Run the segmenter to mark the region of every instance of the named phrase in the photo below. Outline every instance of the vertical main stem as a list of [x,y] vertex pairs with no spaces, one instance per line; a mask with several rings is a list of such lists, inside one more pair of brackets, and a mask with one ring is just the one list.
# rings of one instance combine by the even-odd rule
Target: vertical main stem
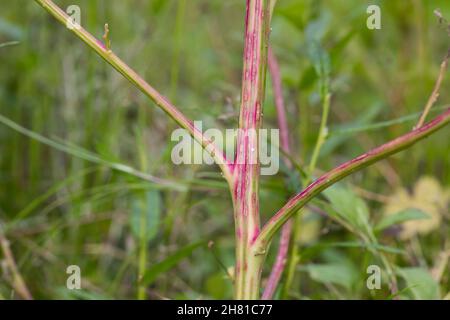
[[265,89],[265,82],[270,15],[270,0],[247,0],[246,8],[245,41],[243,64],[241,105],[237,143],[237,151],[234,166],[232,192],[236,230],[236,243],[235,298],[240,299],[255,299],[259,298],[260,280],[263,253],[256,252],[252,246],[253,242],[259,234],[260,225],[259,216],[259,177],[260,173],[259,154],[259,130],[261,125],[262,111]]

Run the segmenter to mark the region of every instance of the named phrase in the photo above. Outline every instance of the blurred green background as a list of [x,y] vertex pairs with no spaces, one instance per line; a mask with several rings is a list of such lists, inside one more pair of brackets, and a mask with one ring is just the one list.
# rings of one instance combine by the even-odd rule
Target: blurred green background
[[[172,165],[170,136],[176,125],[94,53],[32,1],[20,0],[0,3],[0,222],[4,238],[9,240],[18,271],[34,298],[60,299],[169,298],[232,298],[232,284],[225,271],[234,265],[234,236],[230,196],[218,171],[214,166]],[[332,99],[328,139],[321,152],[317,167],[324,171],[413,128],[433,88],[442,61],[450,45],[445,21],[440,24],[433,11],[439,8],[443,16],[450,20],[450,1],[278,0],[272,24],[271,43],[280,62],[294,160],[308,164],[316,140],[321,114],[319,89],[320,77],[315,71],[310,45],[313,39],[329,63]],[[398,225],[375,235],[381,247],[369,251],[357,230],[351,230],[325,215],[334,198],[320,199],[302,215],[297,241],[300,259],[288,289],[277,293],[277,298],[304,299],[390,299],[386,266],[395,268],[401,298],[444,298],[450,290],[449,255],[450,140],[448,127],[418,145],[347,179],[341,186],[348,198],[363,202],[371,226],[380,221],[393,203],[406,210],[412,204],[440,222],[421,233],[412,225]],[[63,8],[75,3],[81,7],[82,25],[101,40],[104,23],[109,23],[113,51],[185,112],[191,119],[203,121],[206,127],[232,128],[237,125],[243,40],[245,1],[237,0],[102,0],[78,1],[56,1]],[[265,221],[292,193],[281,174],[263,178],[261,193],[262,216]],[[14,289],[14,275],[0,250],[0,298],[19,298]],[[369,290],[366,286],[367,266],[377,264],[384,270],[381,290]],[[269,77],[264,114],[264,127],[275,128],[277,121]],[[379,4],[382,14],[382,30],[367,30],[367,5]],[[82,290],[68,290],[66,269],[70,264],[81,267]],[[429,119],[450,103],[450,79],[444,79],[439,99]],[[129,173],[130,168],[168,180],[167,184],[156,184]],[[264,275],[269,272],[276,246],[274,241]],[[145,283],[138,284],[138,274],[145,269]],[[340,210],[354,210],[355,201]],[[401,236],[408,227],[412,236]],[[404,208],[398,204],[403,191]],[[212,249],[203,244],[213,240]],[[297,171],[287,175],[298,178]],[[416,182],[427,181],[421,188]],[[420,197],[427,190],[432,195]]]

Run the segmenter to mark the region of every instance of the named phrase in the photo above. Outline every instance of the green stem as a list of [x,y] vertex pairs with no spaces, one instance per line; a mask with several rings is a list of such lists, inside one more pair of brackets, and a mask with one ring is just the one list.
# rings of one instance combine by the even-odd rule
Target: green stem
[[230,186],[233,200],[236,237],[235,298],[240,299],[257,299],[259,295],[261,273],[264,253],[253,250],[251,244],[258,235],[260,226],[259,217],[259,177],[260,173],[259,154],[259,131],[262,119],[262,109],[264,101],[267,58],[268,39],[270,30],[270,0],[247,0],[245,28],[245,44],[243,61],[242,84],[242,93],[236,156],[234,168],[233,182]]
[[[102,58],[120,73],[155,103],[159,107],[183,128],[187,130],[194,139],[201,144],[204,149],[210,154],[222,171],[226,180],[231,184],[231,165],[224,155],[223,151],[218,149],[216,145],[209,139],[204,137],[203,133],[194,126],[193,122],[189,119],[178,109],[173,105],[162,95],[151,86],[146,81],[124,62],[110,50],[100,41],[83,28],[80,26],[70,29],[74,34],[84,42]],[[70,19],[65,12],[50,0],[34,0],[62,24],[66,25]]]
[[179,0],[177,4],[177,11],[175,21],[175,25],[174,50],[173,57],[171,65],[171,86],[170,92],[171,92],[170,96],[173,101],[177,102],[177,91],[179,76],[180,56],[181,52],[182,34],[183,28],[182,30],[185,12],[186,4],[186,0]]
[[[312,181],[315,169],[316,169],[318,159],[321,150],[326,140],[328,134],[328,130],[327,126],[330,107],[330,99],[331,95],[329,91],[329,79],[323,79],[324,83],[321,90],[322,94],[322,113],[318,136],[311,159],[308,169],[308,178],[303,183],[303,185],[307,185]],[[300,260],[298,240],[300,232],[302,218],[299,212],[295,217],[294,229],[292,236],[292,245],[290,252],[285,283],[282,292],[282,297],[286,298],[288,297],[290,288],[294,280],[296,267]]]
[[[139,229],[138,254],[138,259],[137,263],[138,267],[138,280],[137,287],[138,285],[137,296],[138,300],[144,300],[147,298],[146,291],[146,287],[145,282],[141,281],[146,271],[147,258],[148,244],[147,234],[148,218],[147,212],[149,208],[147,208],[147,201],[144,201],[145,197],[140,199],[140,206]],[[140,161],[140,168],[143,172],[147,171],[148,163],[146,155],[147,155],[147,151],[145,147],[143,132],[146,125],[145,117],[141,113],[139,116],[139,128],[137,131],[137,142]]]
[[140,215],[140,225],[139,234],[140,238],[139,240],[138,263],[138,300],[146,300],[146,287],[142,280],[146,270],[147,252],[147,240],[146,233],[147,219],[146,210],[143,208]]
[[317,161],[320,154],[320,151],[326,139],[328,134],[328,130],[327,125],[330,106],[330,98],[331,96],[327,89],[325,89],[325,93],[323,99],[323,108],[321,120],[318,137],[314,149],[309,166],[309,175],[312,177],[317,164]]

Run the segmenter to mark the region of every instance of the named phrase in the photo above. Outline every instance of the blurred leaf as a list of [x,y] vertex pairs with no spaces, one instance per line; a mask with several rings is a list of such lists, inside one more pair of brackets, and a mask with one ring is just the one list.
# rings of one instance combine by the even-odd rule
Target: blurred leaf
[[305,35],[307,42],[307,43],[314,42],[318,43],[319,42],[323,39],[329,27],[331,19],[331,16],[329,12],[323,11],[325,12],[322,12],[319,18],[310,22],[307,26],[305,31]]
[[431,300],[440,299],[439,286],[438,284],[427,270],[420,268],[402,268],[398,269],[398,273],[405,281],[407,286],[410,287],[409,291],[414,299],[423,300]]
[[321,283],[326,284],[330,283],[342,286],[350,290],[356,279],[354,270],[347,265],[343,264],[331,263],[333,264],[314,264],[306,266],[306,269],[312,279]]
[[20,42],[18,41],[9,41],[11,42],[0,43],[0,48],[9,47],[7,46],[12,46],[20,44]]
[[313,64],[315,70],[318,76],[325,81],[329,78],[329,76],[331,69],[331,65],[330,58],[328,54],[318,41],[312,41],[308,42],[307,47],[308,45],[308,55]]
[[199,242],[195,242],[183,247],[175,252],[171,255],[159,263],[155,264],[146,271],[141,281],[146,285],[148,285],[155,281],[160,274],[168,271],[178,264],[182,260],[186,258],[191,255],[193,251],[207,243],[204,240]]
[[164,7],[165,5],[169,3],[169,1],[161,0],[156,0],[152,2],[151,7],[152,10],[155,15],[159,14]]
[[215,299],[225,299],[231,295],[232,289],[232,283],[229,279],[225,277],[223,273],[217,273],[210,276],[206,281],[205,287],[206,291],[209,295]]
[[305,89],[313,85],[315,81],[316,81],[318,77],[314,67],[312,66],[311,66],[306,69],[306,70],[302,72],[302,77],[299,84],[299,88],[301,89]]
[[111,296],[104,294],[92,292],[83,289],[79,290],[70,290],[65,287],[60,287],[56,289],[56,290],[60,296],[67,300],[110,300],[114,299]]
[[319,18],[309,23],[305,31],[305,39],[306,37],[305,45],[307,50],[308,56],[311,61],[318,76],[321,82],[321,87],[323,88],[328,85],[330,72],[331,72],[331,61],[330,57],[328,53],[321,44],[322,41],[329,26],[330,18],[330,14],[326,12],[321,14]]
[[[370,121],[377,116],[379,112],[373,114],[369,108],[369,112],[362,113],[361,116],[365,118],[360,121],[357,120],[353,122],[343,125],[339,125],[332,129],[330,133],[330,137],[345,135],[352,135],[356,133],[363,132],[371,131],[388,127],[397,124],[401,124],[416,121],[422,112],[414,113],[404,116],[385,121],[371,123]],[[429,113],[437,113],[448,108],[448,106],[437,106]],[[375,111],[381,111],[382,104],[376,104],[374,105],[378,110]],[[370,114],[370,118],[366,117]]]
[[308,6],[305,1],[287,0],[282,0],[284,1],[279,1],[275,7],[275,14],[278,15],[278,14],[282,16],[298,29],[301,30],[303,29],[305,24],[306,14]]
[[447,206],[450,199],[446,191],[435,177],[429,176],[423,176],[414,184],[413,193],[402,187],[396,189],[390,194],[383,210],[385,216],[395,215],[399,212],[412,208],[420,210],[428,215],[430,219],[422,220],[411,220],[403,222],[399,237],[402,239],[408,239],[418,234],[425,235],[439,228],[443,219],[442,213],[446,211]]
[[2,18],[0,18],[0,35],[3,35],[7,37],[17,39],[21,39],[23,36],[24,31],[23,28],[17,25],[11,23],[7,21]]
[[358,230],[366,234],[371,233],[371,227],[369,223],[369,210],[365,201],[354,194],[350,189],[336,185],[323,192],[330,202],[333,209],[335,210],[339,217],[350,223],[354,227]]
[[[5,125],[14,130],[30,138],[55,149],[86,161],[103,165],[117,171],[143,179],[153,183],[156,179],[152,176],[137,170],[125,164],[112,162],[106,160],[99,155],[81,147],[75,145],[69,142],[65,142],[60,139],[50,139],[36,132],[29,130],[10,119],[0,114],[0,123]],[[168,187],[181,190],[184,190],[184,186],[175,182],[170,182],[170,184],[165,183],[159,182],[161,187],[167,184]]]
[[328,243],[324,242],[323,243],[319,243],[313,246],[311,246],[312,250],[314,248],[324,248],[335,247],[350,248],[373,249],[386,252],[388,253],[397,254],[405,254],[405,251],[394,247],[376,244],[367,244],[362,242],[352,241],[346,241],[342,242],[332,242]]
[[[132,213],[130,217],[130,224],[131,230],[134,236],[139,239],[144,236],[148,242],[153,239],[157,234],[160,222],[161,210],[161,200],[160,193],[156,190],[150,190],[145,193],[145,199],[134,199]],[[141,231],[141,223],[145,220],[146,225],[144,235]]]
[[375,227],[375,231],[380,231],[385,229],[395,224],[399,224],[406,221],[413,220],[428,219],[431,217],[419,209],[410,208],[402,211],[396,214],[384,216],[381,220]]
[[321,152],[321,156],[325,157],[335,150],[337,148],[345,143],[349,141],[350,134],[353,132],[353,128],[364,128],[368,125],[379,115],[383,108],[383,105],[379,103],[375,103],[368,107],[364,112],[357,115],[357,117],[350,122],[339,125],[332,129],[330,132],[326,142],[322,148]]

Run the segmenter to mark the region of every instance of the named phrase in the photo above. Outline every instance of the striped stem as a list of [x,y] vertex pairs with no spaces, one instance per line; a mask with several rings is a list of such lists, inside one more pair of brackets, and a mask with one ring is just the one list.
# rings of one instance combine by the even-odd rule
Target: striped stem
[[258,235],[260,226],[259,217],[259,177],[260,173],[259,154],[259,131],[262,119],[262,108],[264,100],[267,59],[267,50],[270,27],[270,0],[247,0],[246,9],[245,34],[245,43],[243,59],[242,90],[239,129],[237,140],[237,149],[233,174],[232,196],[233,197],[236,239],[235,294],[236,299],[255,299],[259,297],[260,279],[260,274],[262,270],[262,259],[260,254],[251,250],[251,244]]

